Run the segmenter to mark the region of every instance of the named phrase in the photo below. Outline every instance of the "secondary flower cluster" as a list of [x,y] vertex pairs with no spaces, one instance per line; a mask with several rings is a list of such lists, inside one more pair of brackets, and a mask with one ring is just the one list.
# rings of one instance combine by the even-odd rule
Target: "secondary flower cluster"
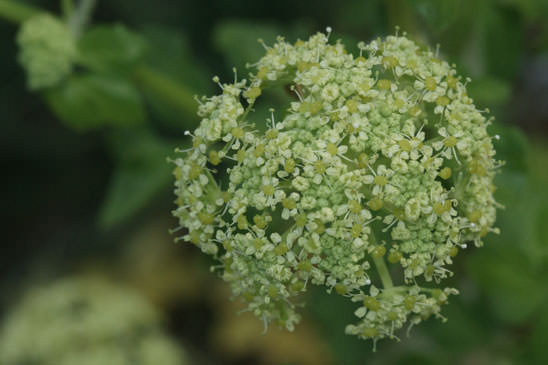
[[[266,55],[255,64],[256,72],[250,75],[250,79],[221,84],[222,94],[199,100],[200,126],[192,134],[192,146],[175,159],[175,190],[178,208],[173,212],[187,232],[178,238],[190,242],[220,261],[222,277],[231,284],[234,294],[248,301],[248,309],[267,323],[273,321],[291,331],[298,320],[297,297],[312,285],[322,286],[360,304],[355,313],[359,321],[347,327],[347,333],[375,340],[386,337],[395,338],[394,332],[408,322],[415,324],[432,315],[441,318],[440,307],[456,289],[425,287],[419,283],[438,283],[452,273],[446,267],[467,243],[482,244],[481,238],[490,231],[495,219],[495,208],[493,178],[496,166],[491,138],[485,130],[489,122],[468,97],[464,83],[451,66],[404,36],[393,36],[358,45],[360,55],[349,54],[341,43],[329,44],[329,31],[292,44],[280,37],[272,47],[265,45]],[[264,92],[277,86],[284,86],[289,96],[287,109],[271,111],[271,117],[265,122],[254,117],[254,105]]]
[[159,313],[140,296],[127,288],[114,285],[101,277],[84,276],[60,280],[42,287],[29,290],[13,310],[7,314],[6,319],[0,329],[0,364],[21,364],[92,365],[107,364],[116,365],[153,364],[182,365],[187,364],[184,354],[174,341],[161,329]]
[[65,24],[53,16],[48,14],[40,14],[30,18],[24,22],[17,36],[17,42],[20,48],[19,57],[19,61],[24,68],[27,74],[27,81],[29,88],[34,90],[54,86],[70,74],[77,54],[76,46],[71,32]]

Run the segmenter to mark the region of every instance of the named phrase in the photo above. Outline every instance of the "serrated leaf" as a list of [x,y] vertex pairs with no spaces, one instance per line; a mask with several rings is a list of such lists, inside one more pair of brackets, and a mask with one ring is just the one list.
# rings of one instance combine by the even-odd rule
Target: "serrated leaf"
[[68,126],[77,130],[86,130],[107,125],[126,126],[142,123],[146,118],[145,112],[140,95],[131,83],[124,78],[95,74],[86,74],[84,75],[74,75],[57,87],[49,90],[44,94],[48,103],[56,116]]

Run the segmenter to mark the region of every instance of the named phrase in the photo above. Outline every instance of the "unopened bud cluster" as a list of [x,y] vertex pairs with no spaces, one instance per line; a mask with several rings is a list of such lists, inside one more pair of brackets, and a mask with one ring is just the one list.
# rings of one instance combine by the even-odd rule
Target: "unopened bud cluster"
[[[221,84],[222,94],[199,100],[200,125],[192,134],[192,146],[175,159],[175,190],[178,208],[173,211],[185,233],[178,238],[193,243],[220,262],[221,275],[232,287],[234,294],[247,300],[249,310],[267,323],[272,321],[291,330],[299,319],[296,309],[300,295],[312,285],[322,286],[359,304],[356,310],[357,323],[347,326],[347,333],[375,340],[386,337],[395,338],[395,331],[407,323],[413,325],[431,316],[442,318],[439,309],[456,290],[436,286],[451,273],[447,267],[460,250],[470,243],[481,247],[483,236],[494,229],[496,203],[493,198],[493,178],[497,164],[491,138],[486,131],[489,121],[466,94],[465,83],[451,66],[404,36],[393,36],[358,45],[360,55],[348,54],[342,43],[329,44],[329,32],[292,44],[280,37],[272,47],[265,45],[266,55],[255,64],[250,79]],[[288,93],[288,106],[281,110],[272,110],[267,122],[255,116],[254,105],[266,92],[277,86]]]

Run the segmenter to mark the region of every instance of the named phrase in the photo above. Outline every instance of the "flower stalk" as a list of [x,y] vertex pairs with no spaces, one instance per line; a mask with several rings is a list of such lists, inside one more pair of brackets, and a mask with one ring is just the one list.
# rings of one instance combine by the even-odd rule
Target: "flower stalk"
[[384,289],[389,289],[393,287],[393,284],[392,279],[385,261],[383,257],[373,257],[373,261],[375,265],[381,280]]

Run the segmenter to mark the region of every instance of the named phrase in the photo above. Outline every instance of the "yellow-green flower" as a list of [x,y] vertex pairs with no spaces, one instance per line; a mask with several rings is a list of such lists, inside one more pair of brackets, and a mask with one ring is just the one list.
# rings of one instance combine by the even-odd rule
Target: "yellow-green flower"
[[[299,319],[296,303],[298,295],[312,285],[322,286],[355,302],[366,303],[355,312],[360,321],[347,327],[347,333],[370,339],[395,338],[394,331],[408,323],[415,324],[432,315],[441,318],[440,306],[456,289],[431,287],[451,274],[448,268],[457,247],[464,248],[469,241],[480,247],[483,235],[494,230],[496,204],[491,192],[496,163],[494,150],[486,128],[490,121],[474,105],[454,68],[402,35],[358,44],[360,55],[351,55],[340,42],[329,43],[329,34],[318,33],[293,45],[280,37],[256,65],[256,72],[249,79],[221,85],[221,95],[200,99],[199,115],[204,119],[192,136],[200,144],[174,160],[178,170],[175,191],[180,208],[174,212],[181,226],[189,230],[179,239],[197,241],[200,248],[221,262],[223,278],[231,284],[234,294],[246,298],[250,311],[267,323],[273,321],[291,330]],[[285,109],[273,111],[267,126],[254,113],[254,103],[266,95],[261,91],[285,83],[293,99]],[[215,164],[207,159],[211,150],[221,151]],[[406,285],[393,286],[391,276],[404,273],[398,281]],[[256,216],[273,217],[258,224],[251,224]],[[213,218],[206,226],[200,219],[204,213]],[[214,198],[229,193],[230,201]],[[237,138],[232,131],[239,127]]]

